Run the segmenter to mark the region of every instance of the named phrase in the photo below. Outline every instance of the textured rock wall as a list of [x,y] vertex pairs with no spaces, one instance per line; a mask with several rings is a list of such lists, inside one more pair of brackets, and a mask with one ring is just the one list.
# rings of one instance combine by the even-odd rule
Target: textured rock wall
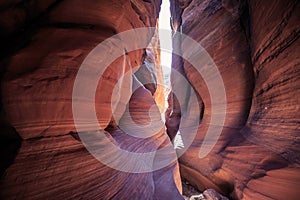
[[[183,199],[180,195],[181,186],[177,162],[173,161],[166,167],[152,173],[131,174],[115,170],[97,161],[85,148],[75,130],[72,113],[72,92],[74,80],[80,65],[91,50],[108,37],[123,31],[141,27],[156,26],[160,1],[123,0],[101,1],[61,0],[33,1],[13,0],[15,1],[0,1],[1,69],[1,132],[1,174],[0,195],[2,199]],[[170,107],[167,112],[168,135],[173,138],[178,130],[182,116],[193,119],[198,114],[201,120],[196,138],[188,150],[180,159],[181,176],[202,191],[210,187],[234,199],[298,199],[300,182],[299,157],[299,66],[299,1],[219,0],[171,0],[172,27],[176,32],[172,48],[182,49],[180,37],[181,31],[200,43],[214,60],[223,79],[226,93],[226,120],[220,137],[210,154],[203,158],[199,159],[199,151],[211,120],[211,116],[218,114],[213,112],[208,88],[204,80],[188,62],[177,56],[173,56],[173,67],[188,79],[192,86],[179,86],[186,95],[194,88],[199,102],[200,113],[191,112],[181,113],[179,103],[172,93],[169,99]],[[104,127],[106,136],[117,146],[128,151],[139,152],[154,151],[171,144],[163,129],[156,134],[146,139],[138,139],[116,126],[117,121],[126,125],[131,123],[127,113],[139,124],[147,124],[149,120],[148,110],[153,111],[152,119],[155,123],[160,121],[160,111],[164,110],[162,103],[162,94],[158,84],[161,80],[161,69],[153,62],[159,62],[158,51],[149,48],[145,50],[126,52],[111,64],[100,81],[96,92],[96,110],[99,123]],[[110,101],[115,84],[130,86],[122,89],[123,98],[116,99],[121,113],[121,119],[113,119]],[[152,33],[140,38],[136,38],[136,42],[142,42],[156,46],[158,42]],[[129,82],[124,81],[117,82],[127,71],[132,75]],[[130,97],[131,84],[139,87]],[[146,64],[136,72],[133,68],[142,64]],[[114,156],[112,152],[102,152],[108,156]],[[172,86],[176,89],[177,82],[173,79]],[[87,119],[81,119],[82,125],[86,125]],[[139,161],[135,167],[145,167]],[[156,83],[144,84],[144,80]],[[185,105],[191,103],[187,97]],[[214,123],[213,128],[219,128]]]
[[160,63],[161,63],[160,58],[160,49],[155,47],[159,47],[160,43],[159,42],[158,31],[156,31],[146,51],[145,59],[142,65],[137,71],[135,75],[144,86],[152,93],[161,113],[163,113],[164,112],[166,108],[165,104],[164,83],[163,74],[162,69]]
[[[3,102],[5,109],[11,111],[6,113],[7,117],[21,135],[25,138],[42,136],[75,130],[72,126],[71,97],[74,78],[80,65],[85,57],[95,46],[108,37],[116,33],[134,28],[149,26],[155,26],[156,20],[154,16],[150,17],[149,14],[154,12],[154,7],[138,1],[114,3],[106,1],[100,2],[63,1],[54,5],[44,18],[39,21],[39,28],[34,27],[29,37],[23,39],[27,44],[20,50],[15,52],[12,57],[6,60],[5,67],[7,71],[2,85],[3,93]],[[121,66],[126,71],[130,70],[128,65],[137,65],[141,64],[143,51],[132,53],[131,64],[126,63],[126,54],[121,57],[115,62],[120,65],[118,70],[110,67],[104,76],[109,77],[116,80],[106,85],[101,84],[110,92],[118,79],[122,74]],[[97,106],[99,113],[108,113],[101,116],[99,120],[103,128],[108,124],[111,118],[111,111],[107,110],[108,106],[103,106],[111,95],[109,92],[105,96],[103,95],[97,99]],[[59,85],[64,85],[64,88],[58,91]],[[8,91],[12,91],[17,94],[23,94],[17,96]],[[126,9],[133,11],[126,13]],[[141,38],[151,40],[150,36],[147,38]],[[27,73],[31,71],[35,71],[35,73]],[[119,9],[121,13],[116,13]],[[35,107],[34,111],[31,107]]]
[[[234,199],[297,199],[300,193],[296,186],[300,184],[299,155],[299,52],[299,1],[259,1],[253,0],[247,1],[207,0],[203,1],[191,0],[173,0],[171,4],[172,21],[174,29],[191,37],[202,45],[211,56],[218,68],[223,79],[227,98],[226,109],[226,120],[220,137],[213,149],[206,157],[200,159],[198,155],[212,115],[218,113],[212,113],[210,95],[205,81],[187,61],[178,59],[173,60],[172,67],[182,72],[187,78],[199,96],[199,106],[204,105],[204,114],[199,126],[195,141],[185,154],[180,159],[180,169],[182,177],[202,191],[208,188],[214,188],[219,192]],[[174,136],[177,130],[179,121],[169,119],[168,130],[168,134]],[[181,114],[174,100],[172,108],[180,119]],[[170,118],[176,119],[173,113]]]
[[[1,148],[1,153],[10,161],[1,165],[1,170],[7,169],[2,177],[0,188],[0,199],[160,199],[169,197],[173,199],[183,199],[180,195],[181,186],[177,161],[173,161],[166,167],[154,172],[136,174],[117,171],[99,162],[85,149],[78,136],[74,125],[72,113],[72,89],[77,72],[81,64],[90,51],[105,39],[117,33],[135,28],[146,27],[155,27],[161,1],[122,0],[102,1],[83,1],[79,0],[51,1],[25,1],[0,2],[1,16],[1,38],[3,42],[2,50],[1,71],[3,75],[1,86],[1,126],[8,128],[1,130],[1,137],[13,142],[9,147]],[[140,66],[144,61],[147,54],[148,70],[146,74],[155,80],[160,79],[159,72],[151,73],[159,69],[154,63],[156,52],[150,48],[146,51],[143,49],[132,52],[126,52],[110,65],[100,80],[97,89],[95,106],[99,123],[102,127],[106,127],[105,133],[114,144],[120,148],[131,151],[138,152],[154,151],[164,146],[171,144],[163,129],[155,135],[147,139],[137,139],[117,127],[112,114],[110,99],[115,85],[125,86],[121,92],[126,97],[117,99],[117,104],[120,110],[125,113],[130,109],[130,115],[140,123],[147,123],[149,119],[148,112],[150,108],[156,112],[154,121],[161,121],[160,113],[156,103],[151,93],[159,96],[156,83],[152,87],[143,86],[135,75],[133,68]],[[135,38],[136,42],[150,43],[154,33]],[[118,81],[126,72],[130,73],[130,81]],[[88,129],[90,123],[88,118],[83,118],[80,122],[87,127],[87,131],[94,132]],[[108,157],[114,157],[114,152],[102,151]],[[133,84],[138,85],[138,89],[130,96]],[[143,163],[137,162],[136,167],[143,167]],[[126,123],[126,118],[121,117],[121,122]],[[121,44],[123,40],[118,39],[117,43]],[[13,162],[14,156],[18,150],[17,154]],[[108,56],[112,52],[106,52]]]

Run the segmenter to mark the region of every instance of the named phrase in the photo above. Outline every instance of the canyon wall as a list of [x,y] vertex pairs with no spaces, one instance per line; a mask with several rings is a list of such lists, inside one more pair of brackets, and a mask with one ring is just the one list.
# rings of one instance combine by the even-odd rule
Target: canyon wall
[[[199,42],[212,58],[220,73],[223,80],[226,96],[226,102],[218,102],[212,105],[211,93],[215,92],[209,89],[206,81],[187,60],[174,56],[172,67],[181,73],[189,80],[191,87],[198,94],[198,105],[204,114],[198,113],[201,119],[194,142],[179,160],[181,176],[202,191],[208,188],[213,188],[225,195],[234,199],[298,199],[300,194],[297,187],[300,183],[299,155],[299,91],[300,87],[299,54],[299,1],[266,1],[252,0],[246,1],[224,0],[173,0],[171,4],[172,24],[173,28],[181,38],[180,44],[173,44],[174,48],[186,50],[184,34]],[[201,145],[205,150],[207,144],[214,141],[203,142],[209,127],[217,131],[219,125],[211,123],[212,116],[219,116],[222,111],[212,110],[212,106],[219,106],[226,103],[226,119],[221,134],[213,148],[207,156],[200,158],[199,153]],[[180,118],[183,114],[178,103],[175,99],[169,109],[171,114],[167,122],[168,134],[173,137],[180,128]],[[176,88],[177,79],[171,79]],[[201,66],[209,71],[209,66]],[[209,80],[214,78],[209,76]]]
[[[181,199],[181,185],[177,160],[171,160],[169,165],[154,172],[132,173],[117,170],[100,162],[88,152],[76,131],[72,112],[73,88],[78,69],[84,61],[90,70],[84,71],[88,77],[78,85],[83,85],[80,92],[87,92],[92,85],[93,72],[99,69],[100,58],[111,56],[116,51],[121,51],[120,55],[107,68],[96,85],[95,104],[91,104],[88,98],[79,99],[79,104],[85,109],[81,112],[96,110],[97,121],[92,121],[87,115],[77,120],[78,125],[86,131],[80,134],[89,135],[98,134],[96,129],[89,128],[95,123],[100,125],[102,132],[117,149],[138,153],[153,152],[171,144],[163,128],[147,139],[137,138],[117,127],[118,122],[129,125],[128,113],[137,124],[149,124],[149,109],[153,114],[150,118],[156,122],[162,122],[157,102],[161,101],[161,95],[157,85],[158,80],[163,80],[159,66],[159,52],[150,47],[127,52],[121,37],[115,37],[113,42],[107,44],[108,50],[90,62],[85,62],[86,58],[97,45],[111,36],[134,28],[155,27],[160,7],[160,1],[125,0],[97,1],[66,0],[28,1],[17,0],[8,2],[0,1],[1,17],[1,130],[1,149],[1,176],[0,195],[1,199],[160,199],[164,198]],[[144,35],[135,35],[132,44],[158,45],[158,40],[154,37],[155,31],[150,31]],[[141,168],[154,165],[161,159],[154,156],[152,164],[135,161],[134,168]],[[101,148],[100,154],[113,158],[119,155]],[[120,95],[111,101],[115,87]],[[151,84],[142,84],[145,77],[152,81]],[[120,167],[129,163],[128,162],[118,163]],[[129,74],[127,79],[123,78],[124,74]],[[137,69],[144,63],[144,68]],[[113,116],[117,111],[118,117]],[[112,104],[116,106],[114,111]]]
[[[173,51],[190,54],[187,35],[200,44],[212,59],[223,81],[226,101],[210,98],[216,90],[208,84],[216,77],[202,77],[188,60],[174,53],[172,68],[189,81],[183,84],[172,71],[172,91],[166,116],[167,133],[172,140],[179,131],[187,134],[196,123],[196,137],[180,159],[180,167],[171,151],[166,151],[161,154],[153,153],[151,162],[144,162],[142,155],[135,160],[118,153],[119,150],[143,155],[172,147],[164,127],[160,128],[161,122],[161,113],[165,110],[164,105],[159,50],[151,48],[159,46],[156,29],[152,29],[144,35],[134,35],[131,45],[143,44],[144,48],[129,52],[122,37],[116,37],[107,44],[108,49],[95,57],[90,56],[98,45],[113,35],[136,28],[156,27],[161,0],[112,0],[108,1],[54,0],[36,1],[13,0],[0,2],[1,67],[0,138],[0,175],[0,199],[182,199],[180,176],[202,191],[211,187],[231,199],[298,199],[300,193],[296,186],[300,185],[299,94],[300,90],[299,49],[299,4],[297,0],[286,1],[282,0],[171,0],[171,23],[173,31]],[[85,96],[78,97],[73,91],[79,69],[83,65],[90,68],[84,72],[87,76],[78,84],[81,94],[87,94],[93,85],[94,74],[99,70],[102,58],[109,57],[118,51],[120,56],[107,66],[96,86],[95,95],[92,100]],[[87,150],[83,136],[105,135],[108,140],[90,142],[103,145],[114,144],[117,148],[111,150],[95,149]],[[113,163],[119,160],[115,169],[110,163],[101,163],[91,154],[95,150]],[[83,109],[75,126],[73,97]],[[204,141],[209,130],[213,133],[222,130],[215,145],[213,140]],[[224,125],[212,123],[213,118],[222,116],[223,110],[226,114]],[[166,160],[170,163],[156,171],[150,170]],[[212,71],[200,58],[192,58],[203,64],[202,70]],[[95,110],[96,121],[84,113]],[[200,150],[209,151],[209,155],[201,156]],[[191,96],[193,90],[196,94],[197,103]],[[130,173],[129,168],[143,173]],[[93,127],[99,123],[101,132]],[[191,109],[183,111],[189,105],[194,105]],[[84,131],[78,135],[78,127]],[[148,127],[150,120],[154,127]]]

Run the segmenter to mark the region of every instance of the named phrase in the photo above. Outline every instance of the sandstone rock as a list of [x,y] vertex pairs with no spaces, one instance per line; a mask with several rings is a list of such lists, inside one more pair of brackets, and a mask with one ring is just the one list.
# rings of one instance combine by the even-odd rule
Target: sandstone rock
[[[7,117],[20,134],[22,138],[28,138],[61,134],[65,134],[71,131],[75,131],[72,116],[72,104],[71,104],[73,84],[78,70],[84,59],[90,51],[105,39],[120,31],[146,26],[155,26],[156,21],[151,18],[149,13],[158,12],[152,4],[152,9],[144,7],[150,3],[127,2],[126,4],[119,1],[113,2],[87,1],[83,5],[81,1],[76,2],[72,1],[65,1],[58,4],[47,14],[43,28],[35,28],[34,33],[27,39],[29,44],[16,52],[8,59],[5,66],[8,72],[6,73],[2,82],[3,100],[2,100]],[[98,91],[107,91],[104,93],[96,93],[96,109],[98,116],[100,125],[105,128],[108,124],[112,116],[112,112],[109,100],[111,97],[114,86],[124,73],[128,72],[131,68],[141,64],[142,58],[143,50],[131,52],[127,55],[123,55],[115,61],[108,68],[99,82]],[[135,4],[139,4],[138,9],[145,9],[145,16],[148,12],[149,20],[146,20],[145,24],[140,21]],[[113,18],[106,18],[114,12],[117,12],[119,8],[125,16],[125,10],[131,10],[126,18],[116,14]],[[150,41],[152,36],[149,35],[144,37],[135,38],[136,42],[141,40]],[[124,108],[130,97],[126,97],[122,103]],[[89,119],[81,119],[84,125]],[[88,15],[80,15],[80,12],[88,13]],[[119,84],[125,84],[119,80]],[[136,24],[133,23],[134,19],[136,19]],[[107,27],[107,23],[112,25]],[[115,41],[120,45],[120,41]],[[128,91],[122,93],[131,93]]]
[[156,48],[160,45],[159,43],[158,32],[156,31],[149,45],[149,48],[146,49],[144,62],[143,63],[138,69],[135,73],[135,75],[144,86],[149,90],[150,90],[158,106],[161,113],[164,113],[166,108],[165,103],[165,92],[163,74],[162,69],[160,63],[160,49]]
[[[149,109],[153,113],[152,118],[154,122],[161,123],[161,114],[151,93],[140,84],[134,73],[144,60],[145,49],[128,52],[124,49],[119,57],[109,65],[98,83],[95,99],[96,104],[91,106],[89,99],[80,99],[86,106],[84,112],[95,108],[98,120],[102,128],[102,133],[108,140],[97,140],[93,142],[104,144],[108,141],[118,149],[136,153],[154,152],[153,162],[145,162],[138,160],[123,162],[126,157],[120,158],[119,167],[131,166],[134,168],[153,167],[165,159],[171,162],[167,165],[152,171],[141,173],[131,173],[114,169],[99,161],[89,153],[83,143],[81,134],[92,135],[99,135],[98,130],[89,130],[93,122],[88,118],[80,119],[86,130],[78,135],[74,126],[72,111],[72,92],[75,78],[80,66],[91,50],[101,42],[113,35],[133,28],[150,27],[155,27],[159,9],[160,1],[81,1],[70,1],[31,1],[27,3],[23,1],[14,1],[10,3],[0,2],[0,7],[6,12],[1,14],[5,20],[1,34],[11,43],[3,56],[7,56],[2,61],[5,71],[1,86],[1,113],[8,125],[8,129],[1,129],[1,137],[14,141],[13,132],[14,128],[20,136],[15,139],[21,141],[11,148],[5,146],[3,151],[5,163],[1,163],[1,172],[7,168],[2,177],[0,188],[0,199],[159,199],[167,197],[174,199],[181,199],[181,187],[178,164],[174,153],[164,154],[154,154],[157,150],[168,147],[174,151],[163,127],[149,138],[135,138],[133,132],[125,132],[119,124],[120,120],[124,126],[130,126],[131,121],[126,121],[129,114],[138,123],[149,124]],[[151,57],[147,70],[152,72],[159,69],[157,64],[150,63],[159,61],[157,53],[149,47],[148,52]],[[147,45],[152,42],[153,32],[134,38],[134,42],[142,42]],[[109,56],[113,50],[112,46],[122,47],[122,38],[116,38],[108,50],[103,56]],[[112,159],[117,156],[116,152],[101,148],[101,155]],[[90,64],[91,70],[85,72],[91,77],[98,66]],[[120,90],[117,97],[111,100],[116,84]],[[92,83],[88,76],[84,83],[88,86]],[[153,78],[157,79],[161,79],[158,73],[153,73]],[[127,73],[132,77],[128,80],[122,77]],[[157,94],[156,84],[152,93]],[[153,42],[154,47],[158,43],[157,38]],[[118,120],[112,115],[118,113]],[[135,92],[133,85],[139,86]],[[116,105],[112,110],[111,104]]]
[[[199,126],[197,136],[192,145],[180,159],[180,170],[183,177],[202,191],[208,188],[212,188],[224,195],[229,196],[234,199],[297,199],[299,192],[295,186],[299,184],[299,137],[297,137],[299,120],[299,98],[296,94],[299,89],[299,71],[297,67],[299,63],[299,57],[296,50],[299,46],[299,16],[297,10],[300,4],[296,1],[278,1],[266,2],[251,0],[248,6],[247,1],[239,1],[239,5],[231,1],[185,1],[178,0],[170,2],[174,29],[188,35],[201,44],[207,51],[216,64],[224,82],[226,94],[226,120],[221,134],[216,144],[210,153],[205,158],[199,158],[199,151],[211,123],[211,116],[219,114],[212,112],[212,104],[208,87],[205,81],[187,61],[179,62],[173,60],[173,68],[184,68],[184,73],[203,102],[204,106],[204,114]],[[173,131],[171,135],[176,134],[177,130],[171,125],[167,124],[169,130]],[[177,110],[178,105],[172,105],[170,113]],[[179,121],[171,122],[180,128]],[[183,45],[180,46],[182,51],[189,48]],[[212,128],[217,130],[218,126],[214,124]],[[288,176],[279,176],[285,172]]]
[[[79,67],[90,52],[101,42],[115,34],[135,28],[155,27],[161,1],[135,0],[86,1],[76,0],[54,1],[29,1],[0,1],[1,68],[1,100],[0,107],[1,169],[0,199],[182,199],[180,175],[203,192],[207,199],[247,199],[298,199],[300,193],[297,187],[300,183],[299,96],[300,85],[299,54],[299,2],[295,0],[289,1],[277,0],[271,1],[247,0],[171,0],[171,7],[174,51],[191,53],[190,46],[185,45],[184,33],[201,44],[213,60],[224,83],[227,102],[210,98],[214,92],[208,83],[216,79],[216,74],[206,77],[200,76],[189,61],[174,54],[172,68],[189,81],[183,84],[172,72],[172,89],[166,114],[167,135],[161,119],[161,113],[165,110],[164,105],[159,51],[151,48],[160,45],[154,31],[134,38],[133,43],[140,42],[150,46],[145,49],[127,52],[126,48],[120,48],[120,56],[110,64],[98,83],[95,98],[96,105],[91,105],[88,97],[80,99],[85,112],[95,109],[102,133],[108,140],[94,140],[95,144],[114,144],[117,149],[141,154],[166,149],[162,154],[154,153],[151,162],[140,159],[132,160],[125,156],[111,161],[120,161],[118,167],[123,169],[130,166],[134,169],[152,169],[168,160],[167,165],[152,172],[132,173],[117,170],[99,161],[88,152],[81,136],[76,133],[72,111],[72,90]],[[187,136],[196,126],[197,134],[192,144],[181,158],[178,165],[171,142],[181,130],[183,146]],[[97,122],[85,116],[79,120],[87,135],[99,135],[99,130],[89,128]],[[212,149],[213,140],[205,141],[207,131],[217,133],[221,128],[222,132]],[[222,116],[223,106],[226,106],[226,119],[224,125],[213,123],[212,118]],[[96,56],[86,73],[91,77],[99,67],[95,64],[101,58]],[[193,58],[203,64],[202,69],[209,74],[213,70],[201,56]],[[109,158],[116,158],[119,153],[105,149],[100,155]],[[109,46],[122,47],[122,38],[116,38]],[[109,57],[116,49],[110,48],[100,56]],[[199,156],[200,148],[211,152],[205,156]],[[89,86],[93,82],[87,77],[83,82]],[[196,100],[190,97],[193,90],[196,94]],[[147,64],[140,69],[142,63]]]
[[204,191],[203,194],[205,198],[203,199],[212,200],[227,200],[229,199],[217,193],[215,190],[211,189],[208,189]]

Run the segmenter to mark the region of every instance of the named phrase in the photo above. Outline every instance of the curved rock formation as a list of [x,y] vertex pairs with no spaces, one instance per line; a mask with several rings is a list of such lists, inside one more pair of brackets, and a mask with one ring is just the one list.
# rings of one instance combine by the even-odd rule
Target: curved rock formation
[[[1,199],[160,199],[164,198],[183,199],[180,194],[181,185],[177,160],[171,160],[169,164],[153,172],[131,173],[114,169],[100,162],[88,152],[82,141],[81,134],[92,135],[98,133],[89,127],[95,123],[87,117],[79,119],[80,125],[87,131],[77,135],[72,114],[73,86],[79,68],[89,54],[98,44],[111,36],[124,31],[144,27],[155,27],[159,10],[160,1],[119,0],[107,1],[66,1],[13,1],[9,3],[1,2],[0,7],[6,11],[2,14],[1,33],[7,42],[7,52],[2,62],[5,69],[2,81],[2,110],[3,126],[14,128],[20,137],[16,137],[10,129],[1,129],[1,136],[14,144],[3,148],[1,154],[5,155],[7,161],[0,167],[2,171],[6,169],[1,181]],[[161,114],[153,97],[146,87],[155,95],[157,102],[161,101],[160,92],[157,88],[157,80],[161,80],[160,69],[155,62],[159,62],[159,53],[150,46],[147,51],[143,49],[127,52],[125,48],[121,50],[121,55],[109,65],[99,81],[95,98],[95,105],[91,104],[89,99],[80,99],[79,104],[85,108],[82,112],[90,111],[95,108],[99,124],[103,128],[102,132],[119,150],[140,153],[152,152],[171,145],[164,128],[145,139],[132,136],[134,132],[126,132],[118,126],[119,121],[124,126],[131,126],[125,117],[127,113],[138,123],[149,124],[148,112],[151,108],[153,122],[161,122]],[[134,42],[139,43],[157,45],[157,39],[152,39],[154,32],[134,38]],[[130,164],[137,168],[156,166],[162,159],[160,155],[154,155],[151,163],[136,162]],[[105,52],[107,57],[114,51],[113,46],[122,48],[122,38],[116,38],[115,43],[111,43],[109,51]],[[147,63],[145,72],[139,80],[134,74],[143,62]],[[152,87],[143,86],[139,81],[148,76],[152,78]],[[113,158],[119,154],[100,148],[102,155]],[[92,78],[93,71],[99,67],[88,63],[91,69],[85,73]],[[111,98],[116,87],[118,96],[113,99],[114,109],[111,108]],[[91,82],[88,77],[81,90],[87,90]],[[129,165],[125,162],[119,162],[120,167]],[[13,162],[14,155],[18,148],[18,152]],[[128,80],[123,77],[129,73]],[[125,130],[138,131],[133,129]]]
[[[300,77],[299,62],[300,8],[297,0],[286,1],[282,0],[263,1],[255,0],[171,0],[171,23],[173,31],[173,57],[171,78],[172,91],[168,98],[169,106],[166,112],[166,129],[161,119],[165,106],[162,71],[160,64],[159,40],[157,34],[157,21],[161,0],[63,0],[39,0],[0,1],[1,81],[0,124],[1,161],[0,199],[173,199],[182,199],[181,179],[186,180],[202,192],[206,199],[256,199],[284,199],[295,200],[299,198],[300,173],[299,104]],[[208,84],[217,80],[218,74],[212,74],[212,65],[207,58],[185,43],[189,37],[199,43],[213,60],[223,81],[226,101],[210,98],[221,89]],[[143,27],[154,27],[144,34],[135,34],[130,45],[142,44],[145,48],[129,51],[124,44],[126,38],[115,34]],[[189,60],[180,56],[178,52],[202,64],[201,69],[212,76],[202,77]],[[101,62],[116,53],[119,55],[102,71]],[[180,153],[187,148],[178,163],[171,140]],[[195,129],[197,134],[189,147],[187,141]],[[225,124],[214,123],[213,119],[221,119],[225,113]],[[104,41],[105,51],[95,51],[96,47]],[[82,108],[78,119],[73,112],[77,106]],[[94,79],[99,71],[104,72],[95,85]],[[96,89],[95,96],[91,99],[89,94],[94,85]],[[79,85],[77,81],[79,72],[85,75]],[[184,83],[176,74],[188,79]],[[182,144],[177,144],[181,133]],[[74,91],[75,85],[79,91],[80,95]],[[88,115],[95,110],[94,116]],[[80,72],[83,66],[88,67]]]
[[[208,145],[203,142],[209,125],[218,126],[210,123],[211,117],[219,113],[213,113],[209,91],[205,81],[189,62],[182,60],[173,62],[172,67],[181,71],[188,79],[200,98],[199,105],[204,104],[204,114],[199,126],[197,136],[192,145],[180,159],[181,176],[202,191],[208,188],[214,188],[219,192],[234,199],[297,199],[300,193],[296,186],[300,184],[299,155],[299,85],[299,55],[297,51],[299,47],[299,3],[295,1],[248,1],[207,0],[203,1],[186,1],[176,0],[171,2],[171,9],[174,29],[187,35],[200,43],[210,55],[217,66],[224,83],[226,94],[226,120],[221,135],[213,149],[205,158],[199,158],[200,145]],[[173,123],[167,123],[169,134],[175,135],[177,131]],[[173,101],[173,111],[179,116],[183,114],[178,110],[178,106]],[[177,48],[185,51],[184,40]],[[176,79],[172,81],[176,84]]]

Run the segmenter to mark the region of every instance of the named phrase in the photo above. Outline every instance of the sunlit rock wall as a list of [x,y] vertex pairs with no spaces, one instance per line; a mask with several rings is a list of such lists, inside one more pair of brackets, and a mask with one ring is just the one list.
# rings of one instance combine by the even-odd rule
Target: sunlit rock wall
[[[2,75],[1,90],[1,128],[1,138],[13,142],[5,148],[1,147],[1,154],[5,160],[1,166],[2,175],[0,194],[0,199],[159,199],[163,198],[182,199],[180,195],[181,187],[177,161],[173,160],[169,165],[155,172],[141,173],[127,173],[116,170],[101,163],[90,154],[82,143],[75,129],[72,112],[72,94],[74,81],[80,66],[89,53],[102,41],[118,33],[136,28],[149,27],[155,27],[160,7],[160,1],[125,0],[95,1],[68,0],[64,1],[36,1],[13,1],[0,3],[1,13],[1,71]],[[163,128],[153,136],[146,139],[137,139],[118,127],[117,123],[121,121],[126,124],[126,117],[122,115],[128,113],[139,123],[145,124],[149,123],[149,109],[154,112],[153,121],[161,121],[160,112],[153,96],[157,90],[157,82],[145,88],[134,74],[143,63],[149,53],[155,61],[155,50],[148,50],[142,49],[128,53],[125,48],[123,53],[114,62],[110,64],[98,83],[94,106],[100,126],[105,129],[104,133],[117,148],[135,152],[143,152],[154,151],[171,143]],[[113,111],[111,107],[111,98],[116,85],[119,86],[121,96],[115,99],[119,114],[118,120],[113,115]],[[141,42],[148,46],[151,42],[154,32],[134,38],[133,42]],[[95,132],[89,125],[93,125],[89,118],[81,118],[78,123],[87,130],[87,134]],[[107,57],[114,52],[113,45],[122,45],[122,38],[116,38],[115,43],[111,44],[111,50],[104,52]],[[113,158],[114,152],[103,150],[102,154]],[[135,167],[141,167],[155,163],[143,163],[137,161]],[[150,71],[159,70],[158,65],[148,65]],[[129,73],[129,80],[122,79],[123,75]],[[134,84],[139,86],[136,91],[132,91]],[[156,74],[152,73],[153,79],[157,80]],[[91,64],[91,69],[98,67]],[[89,85],[89,80],[82,84]],[[157,45],[157,40],[152,44]]]
[[[199,107],[204,106],[204,113],[194,142],[180,159],[180,167],[181,175],[200,190],[208,188],[214,188],[219,192],[234,199],[297,199],[300,193],[296,186],[300,184],[299,155],[299,90],[300,86],[299,77],[299,1],[258,1],[254,0],[246,1],[207,0],[203,1],[189,0],[173,0],[171,7],[173,28],[180,34],[180,32],[189,36],[201,44],[209,54],[218,68],[224,83],[226,95],[226,120],[217,143],[209,154],[203,158],[199,158],[199,152],[209,125],[216,128],[219,124],[210,124],[211,116],[219,113],[212,113],[210,94],[204,80],[188,62],[179,58],[173,59],[173,68],[178,70],[185,75],[199,96]],[[175,101],[170,109],[177,112],[177,120],[170,120],[168,125],[168,134],[174,136],[179,125],[181,114]],[[184,41],[181,41],[180,49],[184,50]],[[176,79],[171,80],[176,84]]]

